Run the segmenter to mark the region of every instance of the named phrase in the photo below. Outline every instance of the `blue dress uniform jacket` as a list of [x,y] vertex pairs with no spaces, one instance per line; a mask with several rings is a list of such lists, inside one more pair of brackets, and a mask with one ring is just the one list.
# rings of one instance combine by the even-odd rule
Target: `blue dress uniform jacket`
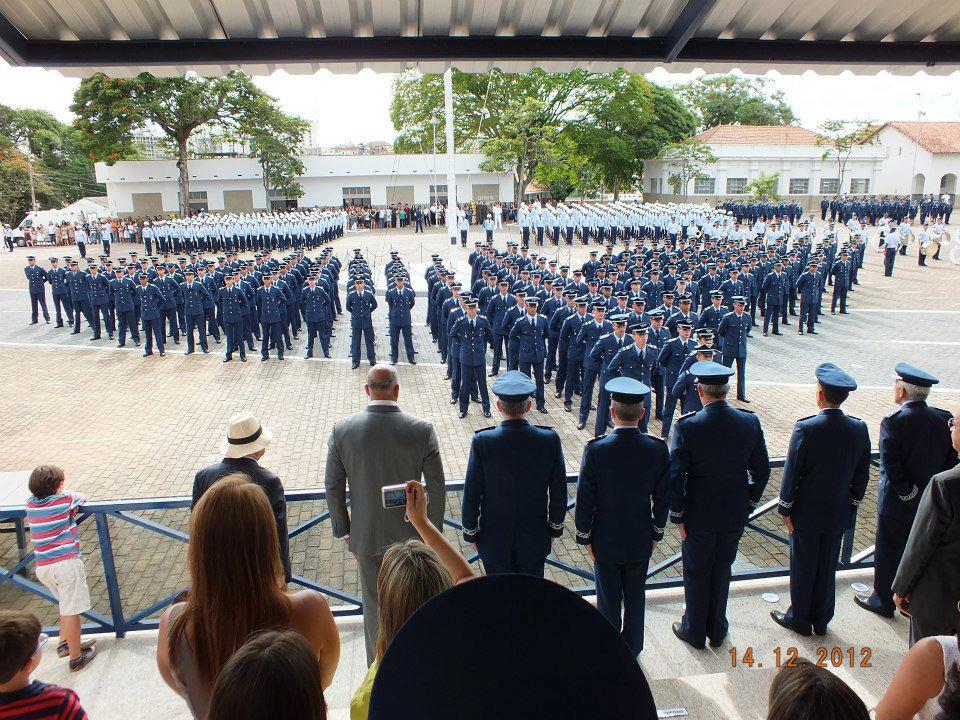
[[672,391],[682,369],[684,362],[696,344],[690,339],[682,340],[678,337],[666,343],[660,350],[658,358],[658,363],[662,369],[665,386]]
[[671,455],[671,478],[672,496],[670,517],[673,523],[684,523],[689,531],[722,531],[743,528],[749,514],[758,504],[770,476],[769,458],[760,421],[753,413],[734,408],[723,401],[709,403],[702,411],[679,418],[676,424]]
[[403,327],[411,325],[411,310],[415,303],[415,292],[410,288],[405,286],[402,291],[398,287],[394,287],[387,291],[385,298],[389,308],[388,315],[389,324]]
[[577,341],[579,331],[583,324],[589,317],[575,312],[565,319],[561,327],[560,341],[568,343],[567,348],[567,356],[568,360],[574,360],[582,362],[584,358],[584,344]]
[[[161,312],[162,296],[157,286],[149,283],[145,286],[139,285],[137,289],[141,307],[141,319],[145,321],[159,320],[161,316]],[[148,328],[144,327],[145,331]]]
[[515,321],[510,332],[510,340],[517,343],[519,362],[540,363],[544,361],[546,353],[547,320],[541,315],[534,315],[531,323],[531,316],[525,314]]
[[566,476],[560,437],[552,428],[535,426],[523,419],[503,421],[499,426],[478,431],[473,437],[464,484],[462,507],[463,536],[467,543],[476,543],[487,572],[516,568],[542,574],[544,562],[550,551],[551,538],[561,537],[567,502]]
[[257,296],[260,307],[260,318],[262,323],[277,323],[281,322],[285,311],[285,297],[282,291],[274,285],[268,288],[265,286],[260,287],[257,292]]
[[247,301],[246,293],[239,287],[234,286],[229,288],[225,287],[221,288],[218,292],[217,298],[218,314],[224,324],[235,323],[241,323]]
[[372,327],[372,313],[378,307],[376,299],[373,293],[365,289],[362,295],[352,289],[347,296],[347,305],[346,309],[351,315],[351,327]]
[[51,287],[53,296],[60,296],[69,295],[70,291],[69,284],[69,273],[65,268],[59,267],[51,270],[46,274]]
[[115,278],[110,281],[110,287],[114,300],[115,311],[119,313],[128,312],[133,312],[135,299],[137,295],[136,284],[128,277],[123,277],[119,279]]
[[607,371],[612,377],[617,375],[632,378],[650,386],[652,373],[657,361],[657,350],[648,344],[641,351],[637,348],[636,343],[631,342],[628,346],[621,349],[611,361]]
[[[591,545],[597,558],[608,562],[621,563],[640,561],[650,556],[652,541],[663,539],[669,508],[669,451],[663,441],[632,428],[617,429],[605,436],[589,441],[584,451],[577,489],[575,516],[577,543]],[[635,468],[628,472],[624,468]]]
[[516,304],[515,296],[508,294],[505,297],[498,293],[491,297],[484,311],[485,315],[488,319],[494,332],[499,334],[503,334],[501,327],[505,313]]
[[745,312],[738,316],[735,311],[725,315],[718,328],[718,334],[722,339],[722,352],[724,364],[728,364],[728,360],[734,358],[745,358],[747,354],[747,333],[751,330],[752,322],[749,314]]
[[45,289],[44,285],[48,280],[48,272],[38,265],[28,266],[24,268],[25,275],[28,280],[28,289],[31,294],[38,293],[44,293]]
[[799,420],[794,427],[783,472],[778,510],[781,515],[791,517],[796,529],[820,532],[841,532],[852,526],[855,508],[861,503],[869,481],[870,447],[868,428],[862,420],[844,414],[842,410],[827,408],[817,415]]
[[99,274],[95,277],[91,274],[87,276],[87,298],[91,306],[109,305],[110,283],[104,275]]
[[454,324],[451,330],[451,340],[459,343],[458,361],[463,365],[472,366],[485,366],[486,350],[487,346],[493,342],[492,329],[487,319],[481,315],[477,315],[473,322],[466,316],[460,317]]
[[308,285],[302,289],[300,297],[300,305],[304,320],[308,323],[318,323],[322,325],[329,326],[330,315],[328,311],[328,306],[330,302],[330,298],[327,292],[318,285],[311,289]]
[[184,314],[188,316],[195,315],[204,315],[204,309],[207,302],[212,302],[212,298],[207,288],[199,282],[195,280],[192,284],[186,282],[180,285],[180,290],[184,305]]
[[771,307],[783,305],[787,298],[789,290],[789,276],[784,272],[779,273],[771,272],[764,278],[761,289],[765,294],[766,306]]

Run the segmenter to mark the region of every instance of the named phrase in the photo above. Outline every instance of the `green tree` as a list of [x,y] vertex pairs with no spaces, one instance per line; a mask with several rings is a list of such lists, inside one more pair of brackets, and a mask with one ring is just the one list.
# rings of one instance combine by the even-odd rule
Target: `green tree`
[[252,124],[245,121],[240,129],[243,136],[250,140],[251,155],[260,161],[264,189],[269,203],[270,193],[275,190],[287,198],[299,198],[305,193],[298,180],[306,171],[302,158],[303,140],[304,134],[310,124],[299,118],[287,115],[280,110],[269,97],[258,99],[259,111],[248,114],[247,120],[256,120]]
[[729,74],[702,77],[676,87],[675,92],[688,106],[698,118],[698,125],[701,130],[724,124],[749,125],[789,125],[796,123],[796,117],[785,99],[782,91],[775,88],[769,78],[757,77],[746,77]]
[[877,143],[878,126],[871,120],[829,120],[822,123],[819,127],[819,138],[815,141],[817,145],[824,148],[822,159],[836,161],[839,192],[843,192],[844,179],[847,163],[854,151],[858,148]]
[[163,78],[144,73],[132,79],[117,79],[98,73],[84,80],[76,92],[71,109],[77,116],[76,124],[82,135],[84,145],[91,159],[112,163],[135,154],[133,133],[158,128],[175,150],[179,175],[180,215],[189,215],[189,141],[194,132],[203,127],[219,131],[226,136],[239,136],[241,127],[251,128],[259,121],[265,130],[269,126],[256,116],[266,105],[273,106],[275,102],[241,72],[233,71],[221,77],[203,78],[191,73],[178,77]]
[[689,182],[695,179],[708,177],[703,173],[703,168],[717,162],[717,158],[708,145],[696,138],[689,138],[682,141],[668,144],[663,147],[658,156],[671,172],[668,178],[675,194],[682,194],[685,198],[689,193]]
[[[610,76],[590,73],[582,70],[554,74],[535,69],[525,73],[506,73],[496,70],[483,74],[471,74],[453,70],[454,139],[457,152],[482,152],[488,156],[487,171],[513,172],[516,197],[520,198],[559,135],[589,118],[600,100],[610,94]],[[394,81],[390,115],[398,135],[393,146],[397,152],[432,152],[434,132],[438,133],[438,149],[443,151],[443,83],[441,75],[425,74],[412,70],[399,75]],[[431,124],[431,118],[441,121],[436,128]]]
[[537,169],[535,180],[540,186],[547,188],[554,199],[562,200],[581,190],[586,176],[586,168],[589,164],[589,159],[581,152],[576,143],[569,135],[560,135],[547,149],[542,160]]
[[782,197],[777,193],[779,182],[779,173],[760,173],[759,175],[746,184],[745,189],[749,194],[752,201],[779,201]]

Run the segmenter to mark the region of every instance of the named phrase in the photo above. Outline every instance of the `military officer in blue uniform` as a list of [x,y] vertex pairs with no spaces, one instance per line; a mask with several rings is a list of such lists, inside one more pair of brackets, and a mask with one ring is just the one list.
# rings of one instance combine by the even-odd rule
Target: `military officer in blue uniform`
[[205,325],[206,313],[204,305],[208,298],[212,299],[207,288],[195,279],[194,271],[188,268],[185,273],[185,282],[180,286],[181,296],[183,300],[187,339],[187,348],[185,355],[192,354],[195,350],[194,330],[197,331],[200,347],[205,355],[209,352],[206,336],[206,329]]
[[803,335],[806,327],[807,334],[817,334],[815,327],[817,316],[817,303],[819,295],[820,278],[817,272],[818,266],[817,261],[811,259],[806,270],[797,278],[796,288],[800,296],[800,314],[798,324],[798,334]]
[[260,309],[261,337],[261,361],[266,361],[269,357],[269,347],[276,347],[278,360],[284,360],[284,351],[282,322],[285,309],[285,296],[281,289],[273,285],[272,273],[265,272],[262,279],[263,285],[257,290],[257,303]]
[[690,372],[690,368],[695,362],[714,361],[715,351],[710,345],[700,344],[695,347],[684,363],[672,391],[678,402],[683,415],[699,411],[703,407],[697,389],[696,376]]
[[697,379],[703,410],[679,418],[674,431],[671,449],[671,521],[678,525],[682,541],[683,574],[686,609],[681,621],[671,626],[675,635],[695,648],[702,649],[707,638],[714,648],[722,643],[727,633],[726,609],[732,566],[750,512],[758,505],[770,476],[769,458],[760,421],[754,414],[728,405],[726,399],[733,370],[716,362],[696,362],[690,369]]
[[664,404],[661,435],[665,440],[669,435],[678,399],[674,394],[674,389],[686,359],[697,345],[691,338],[692,326],[690,322],[681,322],[676,325],[679,335],[661,346],[658,358],[658,362],[663,380],[666,393],[666,399]]
[[416,364],[413,345],[411,311],[416,302],[415,293],[412,288],[406,286],[406,277],[399,273],[395,278],[395,286],[387,291],[385,298],[389,309],[388,314],[390,337],[390,362],[395,365],[398,361],[399,349],[399,338],[402,332],[408,363]]
[[[581,462],[575,509],[576,541],[585,545],[594,563],[598,609],[621,635],[635,657],[643,650],[646,575],[653,550],[664,535],[670,502],[669,481],[670,462],[668,449],[664,442],[642,432],[638,425],[649,402],[650,387],[631,377],[616,377],[607,381],[605,388],[611,398],[610,413],[614,423],[614,432],[587,442]],[[623,470],[627,467],[636,469],[628,473]]]
[[493,334],[492,363],[489,376],[493,377],[499,374],[500,366],[509,332],[504,333],[502,327],[505,314],[516,303],[516,299],[509,292],[510,281],[501,278],[497,283],[498,292],[490,297],[484,310],[484,314],[491,326]]
[[782,263],[778,260],[773,263],[774,270],[764,277],[761,287],[761,292],[765,299],[763,333],[765,337],[769,336],[769,326],[772,319],[773,335],[781,335],[779,326],[782,309],[786,301],[789,290],[789,278],[786,273],[782,272]]
[[458,361],[460,369],[460,383],[458,395],[459,405],[459,418],[465,418],[468,412],[470,398],[478,392],[484,417],[491,418],[491,411],[486,374],[486,349],[493,341],[493,332],[487,319],[478,313],[478,300],[471,296],[464,300],[465,315],[457,319],[450,331],[451,339],[458,344]]
[[40,266],[36,264],[36,259],[34,255],[27,255],[28,264],[24,269],[24,273],[28,281],[28,287],[31,306],[31,325],[38,324],[39,314],[41,308],[46,323],[50,324],[50,318],[46,302],[46,294],[45,285],[48,281],[47,271]]
[[52,256],[50,260],[51,267],[47,274],[48,281],[51,286],[52,298],[56,316],[56,327],[64,327],[63,317],[66,316],[68,324],[72,326],[73,322],[73,308],[70,299],[70,294],[67,263],[69,259],[65,257],[65,267],[58,267],[58,257]]
[[538,313],[539,298],[535,296],[525,297],[526,312],[521,318],[515,321],[510,332],[510,341],[516,344],[518,355],[518,369],[522,374],[530,376],[534,379],[536,408],[541,413],[547,413],[545,398],[544,366],[546,355],[546,338],[548,331],[548,320]]
[[905,547],[921,496],[932,476],[955,466],[958,461],[957,451],[953,448],[947,423],[952,414],[927,404],[930,388],[940,381],[926,371],[906,363],[900,363],[895,366],[894,400],[901,408],[881,420],[879,445],[880,457],[880,477],[878,489],[878,511],[874,571],[874,589],[872,595],[855,595],[856,604],[885,617],[893,617],[895,608],[892,584]]
[[[650,321],[650,327],[648,331],[648,344],[659,354],[660,349],[671,339],[670,332],[664,327],[665,313],[662,308],[656,308],[649,313]],[[654,412],[654,417],[662,420],[665,398],[665,390],[663,377],[659,364],[655,364],[651,375]]]
[[595,344],[590,353],[590,359],[598,361],[600,366],[599,373],[600,383],[597,406],[594,436],[602,436],[606,431],[610,422],[609,416],[610,396],[604,387],[611,378],[616,376],[616,371],[611,369],[611,362],[623,348],[633,344],[632,339],[625,335],[629,318],[628,313],[618,313],[610,316],[610,321],[613,327],[613,332],[602,336]]
[[575,342],[583,348],[583,376],[577,429],[582,430],[585,426],[592,408],[594,388],[601,366],[599,357],[591,357],[592,350],[601,337],[613,332],[613,325],[605,319],[607,304],[601,297],[594,301],[592,306],[593,318],[583,322],[577,335]]
[[358,276],[354,278],[354,288],[347,296],[346,310],[351,314],[351,349],[352,369],[359,368],[361,335],[365,342],[367,357],[371,367],[376,364],[376,358],[374,346],[374,334],[372,316],[373,312],[378,306],[374,293],[365,288],[364,277]]
[[327,292],[317,284],[317,275],[310,273],[307,278],[307,285],[301,290],[300,309],[307,327],[307,344],[305,358],[309,359],[313,357],[315,339],[319,337],[320,343],[324,358],[330,358],[329,346],[331,333],[332,301]]
[[824,635],[834,614],[836,571],[844,532],[852,527],[856,508],[862,500],[869,480],[870,440],[866,423],[843,412],[841,405],[857,387],[855,380],[833,363],[824,363],[816,368],[817,388],[816,399],[820,414],[797,421],[792,434],[782,477],[778,510],[790,535],[790,607],[786,612],[772,611],[771,616],[775,622],[802,635]]
[[180,329],[178,317],[178,302],[180,298],[180,284],[175,277],[167,274],[166,269],[162,263],[157,266],[157,275],[154,281],[161,295],[161,322],[166,321],[169,326],[169,335],[173,340],[175,344],[179,344],[180,334]]
[[203,331],[204,334],[213,336],[216,343],[220,345],[220,332],[217,324],[216,301],[219,289],[215,280],[212,276],[208,274],[206,266],[200,265],[197,271],[199,274],[195,281],[203,286],[207,291],[207,295],[203,299],[203,305],[204,315],[206,322],[206,327]]
[[72,334],[80,334],[81,317],[85,317],[89,327],[93,326],[90,310],[88,288],[87,275],[79,270],[79,263],[75,260],[71,260],[67,281],[70,292],[70,298],[74,311],[74,322]]
[[847,250],[842,250],[840,254],[840,259],[835,261],[830,271],[830,275],[834,280],[833,285],[834,287],[831,302],[831,314],[836,314],[838,301],[840,306],[840,314],[847,314],[847,298],[850,286],[851,271],[850,266],[850,262]]
[[153,355],[153,346],[154,340],[160,356],[164,356],[164,329],[162,304],[163,296],[157,285],[149,282],[149,277],[145,272],[139,275],[138,295],[140,302],[142,327],[145,337],[145,347],[143,356],[147,357]]
[[246,362],[246,352],[243,335],[243,310],[247,303],[247,297],[244,291],[234,284],[239,277],[239,272],[235,275],[227,272],[224,276],[224,287],[219,289],[216,302],[217,308],[217,315],[222,323],[226,341],[225,356],[223,362],[231,362],[233,351],[239,351],[241,362]]
[[552,540],[562,535],[567,499],[566,474],[560,437],[554,429],[530,424],[525,418],[531,407],[530,397],[536,392],[536,384],[527,376],[517,371],[509,371],[494,381],[492,386],[503,421],[499,426],[478,430],[472,440],[465,479],[462,504],[463,540],[476,546],[487,574],[516,573],[543,576],[546,558],[550,552]]
[[[656,348],[649,345],[648,325],[641,321],[631,320],[628,325],[627,330],[630,334],[632,341],[619,351],[610,363],[608,371],[611,375],[631,378],[650,388],[652,373],[657,364],[658,353]],[[642,433],[647,432],[651,407],[651,398],[652,392],[648,392],[643,395],[643,412],[639,419],[639,427]]]
[[752,325],[750,317],[745,311],[746,303],[746,298],[739,296],[734,299],[734,311],[726,315],[721,322],[716,335],[720,340],[722,363],[729,368],[736,362],[737,388],[737,399],[748,404],[745,387],[745,379],[747,355],[747,337]]
[[87,285],[88,301],[90,305],[90,316],[94,332],[93,340],[101,339],[101,316],[106,327],[109,339],[113,340],[114,334],[113,318],[110,314],[110,291],[108,278],[99,273],[99,267],[95,264],[91,264],[87,278]]
[[140,346],[140,337],[135,308],[135,300],[137,296],[137,286],[133,279],[122,274],[122,269],[118,267],[115,271],[115,277],[110,282],[110,289],[114,304],[115,314],[117,322],[118,347],[125,347],[126,337],[128,330],[135,346]]
[[583,374],[584,352],[584,343],[579,341],[579,332],[584,323],[591,319],[587,312],[589,301],[585,295],[575,298],[576,312],[565,319],[561,328],[561,335],[560,340],[561,348],[566,344],[566,376],[561,385],[558,377],[558,393],[562,390],[564,401],[564,410],[572,413],[572,402],[574,393],[581,392]]

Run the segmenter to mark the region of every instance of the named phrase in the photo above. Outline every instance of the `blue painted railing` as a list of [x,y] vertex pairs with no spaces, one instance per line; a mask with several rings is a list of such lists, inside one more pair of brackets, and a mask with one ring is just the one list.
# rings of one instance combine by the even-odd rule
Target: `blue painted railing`
[[[190,541],[187,533],[139,515],[145,511],[189,509],[192,498],[184,496],[102,502],[92,501],[83,505],[77,518],[78,524],[95,522],[110,612],[107,616],[92,610],[84,614],[89,622],[84,624],[85,633],[113,633],[120,638],[130,631],[154,629],[158,626],[157,615],[183,593],[182,589],[128,616],[123,604],[111,533],[111,523],[125,522],[183,543]],[[10,568],[0,567],[0,584],[9,583],[55,604],[56,600],[46,588],[23,576],[25,571],[34,561],[34,555],[21,544],[22,558]],[[292,583],[319,592],[344,604],[331,606],[336,617],[362,614],[362,598],[294,573]],[[668,571],[682,563],[682,555],[678,551],[650,567],[648,574],[648,588],[680,587],[684,582],[679,572],[668,578]],[[843,570],[871,567],[874,550],[873,546],[853,555],[854,527],[845,534],[838,569]],[[757,508],[750,515],[747,528],[781,545],[789,546],[789,537],[760,526],[759,521],[777,508],[777,499],[773,498]],[[587,581],[584,585],[571,589],[581,595],[594,595],[594,575],[591,570],[571,565],[551,555],[547,560],[548,565]],[[734,581],[788,576],[789,567],[754,568],[733,572]],[[287,504],[327,500],[325,490],[295,490],[286,493]],[[325,511],[307,519],[289,530],[291,540],[330,519],[329,511]],[[24,509],[0,509],[0,520],[13,521],[21,539],[25,513]],[[463,492],[463,480],[447,482],[446,492]],[[456,518],[445,517],[443,524],[462,532],[462,525]],[[782,458],[771,459],[771,468],[781,468],[785,462]],[[470,563],[478,563],[479,555],[472,551],[467,558]],[[576,484],[577,475],[568,475],[568,484]],[[575,507],[575,498],[567,503],[568,512]],[[872,461],[876,467],[877,456],[875,452]],[[48,632],[57,633],[55,626]]]

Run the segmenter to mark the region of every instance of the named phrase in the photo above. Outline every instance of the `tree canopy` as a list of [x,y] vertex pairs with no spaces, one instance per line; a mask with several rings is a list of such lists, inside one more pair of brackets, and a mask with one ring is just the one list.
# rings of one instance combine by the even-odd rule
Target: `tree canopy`
[[667,144],[663,146],[658,156],[671,172],[668,179],[675,194],[687,196],[689,192],[689,182],[694,179],[705,178],[703,168],[717,162],[717,158],[708,145],[694,137],[679,142]]
[[762,172],[747,183],[745,189],[749,195],[751,200],[760,202],[765,201],[779,201],[781,197],[778,192],[779,180],[779,173],[764,173]]
[[[549,73],[536,69],[526,73],[503,73],[497,69],[481,75],[453,71],[454,132],[455,146],[458,152],[483,152],[487,157],[485,170],[513,172],[518,199],[533,179],[571,192],[599,182],[615,190],[633,183],[641,174],[643,157],[654,157],[664,143],[679,140],[691,133],[696,123],[669,90],[653,85],[640,76],[620,71],[602,74],[578,70],[567,73]],[[441,75],[424,75],[415,70],[400,74],[394,82],[391,117],[398,135],[394,145],[396,152],[432,152],[435,132],[439,132],[438,149],[442,151],[443,85]]]
[[[157,77],[145,72],[131,79],[111,78],[100,72],[83,81],[75,94],[71,109],[77,116],[76,124],[90,158],[111,164],[136,153],[132,134],[158,128],[175,149],[179,171],[180,213],[185,216],[189,214],[188,140],[200,127],[218,130],[226,136],[240,137],[244,130],[258,129],[262,141],[265,134],[273,131],[273,121],[284,124],[276,134],[281,135],[289,129],[287,116],[280,112],[275,100],[260,89],[243,72],[233,71],[221,77],[205,78],[190,73],[180,77]],[[270,161],[274,169],[291,165]],[[279,184],[275,176],[269,183]]]
[[837,167],[838,186],[842,194],[847,163],[856,148],[877,143],[878,126],[871,120],[828,120],[823,122],[818,129],[819,136],[815,144],[824,148],[822,156],[824,160],[835,160]]
[[796,123],[796,117],[785,99],[782,91],[776,88],[768,78],[739,76],[731,74],[705,76],[675,87],[676,93],[696,115],[700,130],[723,124],[748,125],[789,125]]

